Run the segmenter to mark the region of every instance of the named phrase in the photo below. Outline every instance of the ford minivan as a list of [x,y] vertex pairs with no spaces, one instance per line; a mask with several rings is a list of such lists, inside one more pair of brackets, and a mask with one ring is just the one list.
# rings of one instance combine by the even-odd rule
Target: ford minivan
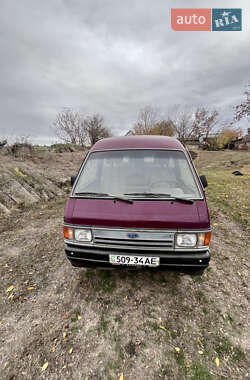
[[206,176],[198,176],[188,151],[177,139],[163,136],[126,136],[100,140],[92,147],[83,162],[77,176],[71,176],[72,190],[65,209],[64,224],[64,238],[66,255],[73,266],[80,267],[120,268],[124,266],[132,268],[178,268],[182,270],[202,273],[209,264],[210,256],[209,246],[211,235],[210,219],[204,189],[207,185]]

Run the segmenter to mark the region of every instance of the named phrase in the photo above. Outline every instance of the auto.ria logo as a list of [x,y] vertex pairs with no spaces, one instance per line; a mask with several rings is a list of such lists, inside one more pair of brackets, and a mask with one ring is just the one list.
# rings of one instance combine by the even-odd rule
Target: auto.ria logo
[[171,25],[173,30],[178,31],[242,31],[242,9],[238,8],[212,8],[171,8]]

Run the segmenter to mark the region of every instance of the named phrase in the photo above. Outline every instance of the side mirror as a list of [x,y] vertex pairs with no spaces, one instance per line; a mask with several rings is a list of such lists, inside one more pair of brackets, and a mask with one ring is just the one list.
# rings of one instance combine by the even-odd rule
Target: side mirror
[[205,189],[208,185],[207,180],[205,175],[201,175],[200,178],[202,184]]
[[72,175],[71,178],[71,186],[73,186],[76,179],[77,175]]

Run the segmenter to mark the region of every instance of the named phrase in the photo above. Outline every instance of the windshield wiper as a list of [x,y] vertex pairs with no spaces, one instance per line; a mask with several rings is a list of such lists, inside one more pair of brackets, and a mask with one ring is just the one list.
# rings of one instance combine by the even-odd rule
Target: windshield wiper
[[177,201],[181,201],[189,204],[193,204],[195,202],[191,199],[190,199],[179,197],[174,196],[170,194],[164,193],[153,193],[144,192],[140,193],[126,193],[123,195],[138,196],[153,197],[155,198],[160,197],[158,198],[163,197],[170,198]]
[[108,197],[114,200],[118,200],[123,201],[128,203],[133,204],[133,202],[132,200],[125,197],[114,195],[108,194],[108,193],[90,192],[78,192],[74,195],[97,197]]
[[172,196],[170,194],[162,193],[158,193],[142,192],[136,192],[134,193],[125,193],[124,195],[138,196],[153,197],[168,197]]
[[192,204],[195,202],[191,199],[184,198],[171,196],[172,199],[176,201],[180,201],[185,203]]

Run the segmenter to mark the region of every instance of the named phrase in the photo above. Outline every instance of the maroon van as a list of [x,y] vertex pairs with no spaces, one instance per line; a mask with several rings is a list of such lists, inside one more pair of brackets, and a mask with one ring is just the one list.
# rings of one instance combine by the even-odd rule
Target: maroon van
[[72,191],[66,207],[64,219],[64,237],[66,254],[72,265],[78,267],[142,267],[177,268],[202,273],[209,263],[210,257],[209,245],[211,236],[210,219],[204,189],[207,185],[206,176],[198,176],[188,152],[180,142],[174,138],[159,136],[127,136],[100,140],[94,145],[84,160],[77,176],[71,176]]

